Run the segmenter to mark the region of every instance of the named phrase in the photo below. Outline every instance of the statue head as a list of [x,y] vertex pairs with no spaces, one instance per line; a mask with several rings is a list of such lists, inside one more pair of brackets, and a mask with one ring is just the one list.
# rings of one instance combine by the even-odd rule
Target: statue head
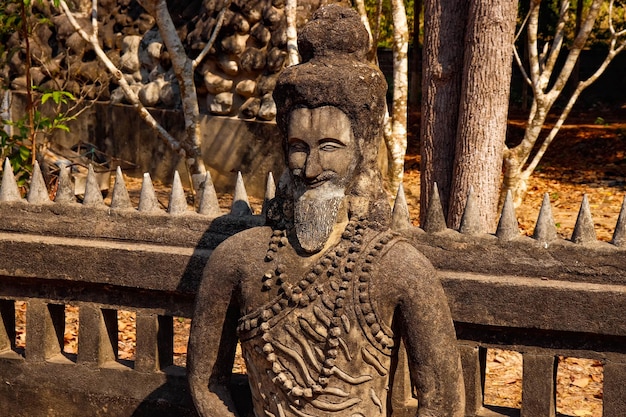
[[382,184],[377,155],[381,142],[387,85],[381,71],[365,61],[369,38],[358,14],[352,9],[336,5],[329,5],[319,9],[300,32],[298,42],[303,63],[285,69],[279,78],[274,93],[277,109],[277,124],[284,138],[283,145],[288,168],[279,185],[278,198],[294,204],[293,211],[284,210],[283,215],[292,218],[297,230],[300,223],[305,230],[302,234],[319,234],[310,238],[314,243],[306,250],[315,251],[320,249],[334,223],[341,207],[345,208],[348,216],[367,217],[373,224],[388,225],[389,207]]

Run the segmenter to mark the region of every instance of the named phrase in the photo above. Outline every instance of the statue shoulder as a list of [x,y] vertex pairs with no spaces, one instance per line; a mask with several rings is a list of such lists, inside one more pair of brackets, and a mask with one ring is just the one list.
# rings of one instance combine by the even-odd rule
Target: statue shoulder
[[434,284],[439,286],[436,270],[428,259],[416,248],[408,241],[401,237],[397,237],[388,243],[380,257],[376,269],[378,272],[376,277],[378,281],[382,281],[387,285],[399,288],[402,291],[417,286]]
[[219,244],[211,253],[205,273],[209,273],[210,270],[217,271],[224,274],[238,269],[249,260],[254,259],[262,259],[267,249],[267,243],[272,232],[271,227],[254,227],[237,233],[231,236]]
[[223,252],[227,251],[234,252],[243,252],[248,253],[258,247],[263,250],[267,250],[267,243],[272,232],[271,228],[267,226],[260,226],[247,229],[230,236],[216,247],[215,252]]

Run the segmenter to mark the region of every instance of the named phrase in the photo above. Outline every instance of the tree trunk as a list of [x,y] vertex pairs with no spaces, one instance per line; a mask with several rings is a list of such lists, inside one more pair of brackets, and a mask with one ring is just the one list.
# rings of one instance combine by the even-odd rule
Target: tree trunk
[[287,54],[288,52],[287,66],[290,66],[298,64],[300,60],[297,43],[297,30],[296,26],[297,8],[297,0],[287,0],[285,4],[285,12],[287,24]]
[[165,0],[145,0],[141,3],[147,5],[146,9],[150,11],[155,20],[164,43],[171,57],[171,61],[180,87],[182,104],[185,122],[186,140],[182,143],[186,153],[186,161],[193,178],[194,186],[200,183],[206,174],[206,170],[201,153],[200,115],[194,79],[193,61],[188,57],[174,25]]
[[481,216],[481,231],[490,231],[496,218],[500,173],[505,136],[517,1],[473,0],[469,2],[458,0],[425,0],[424,22],[425,20],[423,59],[421,146],[422,169],[421,188],[421,223],[426,215],[433,184],[437,183],[444,212],[450,228],[458,228],[470,187],[475,190]]
[[469,17],[465,42],[466,47],[464,56],[463,83],[460,105],[451,195],[447,219],[450,228],[459,228],[470,186],[474,188],[481,222],[481,229],[485,232],[490,232],[495,226],[497,219],[497,211],[503,151],[506,135],[513,44],[517,11],[517,0],[472,0],[470,4]]
[[422,73],[421,69],[422,57],[422,50],[420,41],[421,21],[421,16],[423,5],[423,0],[414,0],[414,17],[413,36],[412,53],[413,53],[411,62],[410,81],[409,103],[412,105],[419,105],[420,100],[421,84]]
[[451,188],[459,103],[460,99],[463,62],[463,43],[468,3],[464,0],[424,0],[424,29],[422,87],[422,102],[420,132],[421,175],[420,220],[422,224],[429,204],[433,183],[437,183],[444,212],[448,211],[449,196]]
[[388,159],[389,163],[388,180],[390,192],[395,196],[404,174],[404,161],[407,145],[407,131],[408,77],[408,30],[404,0],[392,0],[393,32],[393,100],[391,116],[391,136],[387,138]]

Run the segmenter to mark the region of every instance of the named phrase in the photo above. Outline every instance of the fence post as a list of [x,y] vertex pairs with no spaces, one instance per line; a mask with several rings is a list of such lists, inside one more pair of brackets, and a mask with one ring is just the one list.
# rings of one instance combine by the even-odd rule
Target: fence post
[[38,299],[30,299],[28,303],[26,315],[26,359],[30,361],[45,361],[61,353],[63,349],[64,339],[65,317],[65,309],[64,305],[56,304],[49,304],[42,300]]
[[78,362],[94,364],[100,366],[107,362],[117,360],[118,339],[117,324],[117,310],[103,309],[95,305],[84,303],[79,306],[79,315]]
[[16,334],[15,305],[14,300],[0,300],[0,353],[10,350],[15,348]]
[[141,310],[137,312],[137,340],[135,370],[143,372],[155,372],[168,366],[173,363],[173,317],[169,316],[161,316]]
[[623,416],[626,409],[626,363],[607,360],[604,365],[603,394],[603,417],[619,417]]
[[474,416],[483,408],[486,361],[487,349],[479,346],[474,346],[463,344],[459,344],[464,380],[466,400],[466,407],[465,416]]
[[543,355],[531,353],[523,353],[523,360],[522,404],[521,413],[521,417],[555,417],[556,413],[556,375],[558,363],[554,355]]

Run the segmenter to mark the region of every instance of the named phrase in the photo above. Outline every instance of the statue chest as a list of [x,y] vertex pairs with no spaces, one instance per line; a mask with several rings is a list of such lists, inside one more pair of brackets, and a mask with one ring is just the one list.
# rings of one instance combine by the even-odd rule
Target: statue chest
[[370,297],[370,286],[374,271],[371,254],[361,251],[361,244],[358,249],[338,247],[326,254],[299,279],[288,279],[287,271],[280,268],[265,279],[271,282],[264,297],[243,293],[248,313],[239,320],[238,330],[248,370],[256,416],[335,416],[340,417],[385,416],[391,363],[397,342],[390,328],[391,317],[380,317],[376,308],[376,301]]

